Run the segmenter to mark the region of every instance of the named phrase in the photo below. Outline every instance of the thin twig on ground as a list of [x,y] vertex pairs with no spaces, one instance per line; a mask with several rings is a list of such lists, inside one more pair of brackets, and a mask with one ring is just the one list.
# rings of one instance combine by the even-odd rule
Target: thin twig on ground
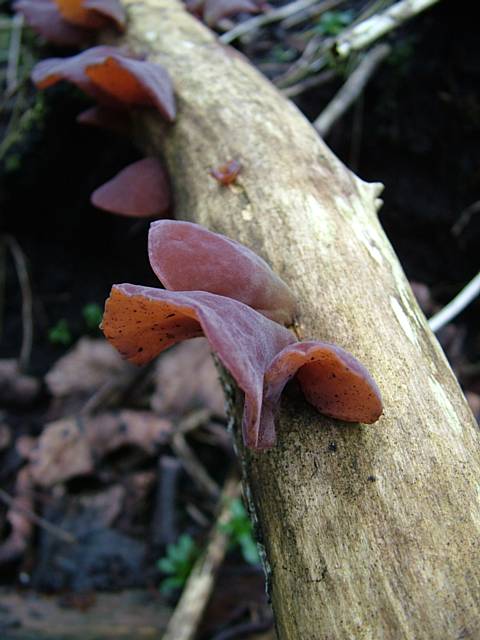
[[0,500],[10,508],[20,513],[30,520],[35,524],[46,531],[53,536],[62,541],[71,544],[77,543],[77,539],[73,535],[54,525],[32,511],[18,504],[14,497],[10,496],[7,492],[0,488]]
[[440,311],[429,319],[428,323],[432,331],[436,332],[446,325],[467,307],[480,293],[480,271],[460,292],[457,296],[456,296]]
[[244,22],[237,25],[234,28],[220,36],[219,40],[224,44],[228,44],[241,37],[247,34],[255,31],[266,25],[279,21],[295,13],[299,12],[316,3],[319,0],[297,0],[279,8],[272,9],[265,13],[249,19]]
[[346,0],[324,0],[324,1],[306,8],[303,10],[283,19],[280,26],[285,29],[289,29],[307,20],[310,20],[319,16],[327,11],[332,10],[341,4]]
[[8,60],[6,72],[6,92],[7,96],[11,96],[17,88],[19,83],[18,75],[18,71],[21,49],[21,41],[24,22],[23,15],[19,13],[14,16],[12,20],[12,24],[8,56]]
[[411,18],[427,9],[438,2],[440,0],[401,0],[380,13],[375,14],[366,20],[360,22],[345,30],[334,40],[332,48],[341,58],[347,58],[352,52],[364,49],[384,35],[397,28]]
[[204,467],[186,441],[182,433],[176,433],[171,440],[172,449],[182,463],[186,471],[203,491],[211,497],[217,499],[220,493],[220,489],[216,482],[212,479]]
[[337,75],[336,71],[329,69],[317,74],[289,87],[281,90],[282,94],[289,98],[295,97],[311,89],[327,83],[334,79]]
[[230,502],[240,494],[240,486],[237,476],[232,476],[226,481],[220,497],[218,516],[210,532],[209,538],[204,552],[196,562],[190,575],[162,640],[192,640],[195,636],[200,622],[212,592],[218,571],[224,559],[228,546],[228,535],[222,530],[221,525],[226,523],[230,516]]
[[347,79],[345,83],[322,112],[316,119],[313,124],[320,136],[325,137],[328,133],[333,125],[351,106],[363,92],[369,80],[382,61],[388,56],[391,50],[389,45],[383,43],[378,45],[368,52],[356,68]]
[[5,242],[12,255],[20,286],[22,298],[22,342],[18,361],[20,371],[24,372],[28,366],[31,354],[33,339],[33,301],[31,285],[27,265],[26,257],[16,239],[11,236],[5,236]]

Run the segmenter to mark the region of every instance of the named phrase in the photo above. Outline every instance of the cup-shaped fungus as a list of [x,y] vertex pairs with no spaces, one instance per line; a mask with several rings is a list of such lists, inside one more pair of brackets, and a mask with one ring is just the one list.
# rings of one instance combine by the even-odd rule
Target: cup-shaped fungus
[[105,336],[125,358],[136,364],[145,364],[170,346],[183,340],[203,335],[207,338],[211,348],[245,394],[245,403],[242,426],[244,441],[248,447],[259,449],[272,447],[275,435],[272,421],[265,430],[261,422],[264,376],[269,364],[283,348],[295,341],[293,334],[241,302],[225,297],[202,291],[175,292],[128,284],[114,285],[106,303],[102,326]]
[[245,246],[222,235],[212,232],[197,224],[180,221],[163,220],[152,223],[150,228],[148,249],[151,266],[159,279],[167,289],[177,291],[201,290],[236,299],[281,324],[290,324],[293,320],[296,304],[293,294],[286,284],[276,275],[265,261]]
[[34,67],[31,77],[38,89],[45,89],[63,80],[73,83],[104,106],[118,108],[137,106],[150,106],[156,108],[166,120],[173,121],[175,114],[175,104],[172,83],[167,71],[159,64],[133,58],[124,51],[115,47],[99,46],[88,49],[70,58],[54,58],[41,61]]
[[151,217],[163,215],[169,210],[171,201],[170,188],[167,173],[159,160],[153,157],[149,157],[136,162],[128,166],[109,181],[97,189],[91,196],[91,201],[94,206],[116,214],[135,217]]
[[118,29],[123,30],[125,26],[126,20],[125,12],[119,0],[54,0],[55,3],[61,15],[66,21],[79,26],[91,29],[100,29],[112,22]]
[[14,4],[14,11],[22,14],[27,24],[37,33],[49,42],[61,46],[79,46],[90,39],[91,32],[88,30],[68,22],[62,17],[57,7],[52,0],[20,0]]
[[48,41],[61,46],[78,46],[91,39],[95,30],[111,25],[122,31],[125,26],[125,13],[118,0],[20,0],[14,4],[14,10],[22,14],[30,27]]
[[380,392],[375,382],[365,367],[349,353],[336,345],[315,341],[308,341],[289,345],[276,355],[265,374],[264,411],[263,419],[268,422],[274,419],[272,415],[287,381],[296,376],[305,397],[320,413],[344,421],[370,424],[378,420],[383,410]]

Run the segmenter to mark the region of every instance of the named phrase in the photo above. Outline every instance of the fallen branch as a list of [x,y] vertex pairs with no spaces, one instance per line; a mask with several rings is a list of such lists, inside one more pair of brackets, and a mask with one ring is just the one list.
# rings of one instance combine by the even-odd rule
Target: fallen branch
[[428,322],[431,330],[436,333],[437,332],[452,320],[460,313],[480,294],[480,271],[460,292],[457,296],[456,296],[440,311],[430,318]]
[[329,132],[334,123],[350,108],[363,92],[369,80],[383,60],[388,56],[391,50],[388,44],[379,44],[367,53],[355,70],[351,74],[338,92],[313,123],[320,136],[325,137]]
[[440,0],[401,0],[380,13],[376,14],[344,31],[335,39],[332,48],[341,58],[346,58],[354,51],[362,50],[383,36],[397,28],[408,20],[437,3]]
[[[316,633],[339,640],[362,636],[387,640],[453,638],[468,631],[472,636],[480,626],[480,579],[470,568],[480,566],[480,545],[465,544],[480,537],[480,504],[477,497],[480,466],[477,424],[416,301],[377,216],[381,185],[365,183],[349,171],[331,152],[301,113],[244,59],[219,43],[214,34],[185,12],[176,0],[121,0],[128,10],[128,31],[123,42],[154,61],[162,62],[173,78],[179,106],[177,122],[167,129],[153,113],[137,116],[137,140],[148,154],[162,154],[169,168],[177,211],[187,218],[240,241],[261,254],[292,289],[298,301],[298,331],[303,336],[335,342],[361,359],[377,381],[384,399],[385,413],[377,426],[343,425],[316,413],[292,390],[284,398],[278,417],[278,446],[260,455],[239,449],[246,491],[263,544],[278,637],[282,640],[302,640]],[[210,177],[208,170],[233,158],[243,164],[237,183],[225,188]],[[241,395],[225,383],[237,423],[241,422]]]
[[179,601],[162,640],[192,640],[195,636],[204,611],[207,605],[214,586],[217,573],[223,561],[228,545],[228,536],[222,529],[222,525],[229,521],[231,501],[240,494],[239,480],[231,476],[226,482],[219,500],[219,514],[211,530],[205,550],[194,566],[185,586]]

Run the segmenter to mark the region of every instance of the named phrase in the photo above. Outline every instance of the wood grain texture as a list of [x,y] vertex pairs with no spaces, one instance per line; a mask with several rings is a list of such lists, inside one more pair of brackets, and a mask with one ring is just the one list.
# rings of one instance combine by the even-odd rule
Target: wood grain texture
[[[477,427],[455,378],[416,303],[396,257],[377,220],[381,185],[364,183],[344,167],[319,138],[306,119],[236,52],[217,43],[215,36],[187,14],[176,0],[122,0],[130,16],[126,40],[134,49],[165,65],[173,77],[179,107],[176,125],[166,128],[152,115],[138,119],[138,137],[148,153],[163,154],[171,174],[178,217],[191,220],[243,242],[265,258],[294,291],[299,300],[298,331],[300,336],[334,342],[354,353],[370,370],[384,395],[385,413],[378,423],[371,426],[346,425],[317,415],[293,389],[285,395],[279,420],[279,444],[263,455],[240,452],[266,553],[278,635],[283,640],[397,639],[438,640],[480,637],[480,545],[480,468]],[[236,185],[223,188],[209,174],[209,169],[234,158],[244,165]]]

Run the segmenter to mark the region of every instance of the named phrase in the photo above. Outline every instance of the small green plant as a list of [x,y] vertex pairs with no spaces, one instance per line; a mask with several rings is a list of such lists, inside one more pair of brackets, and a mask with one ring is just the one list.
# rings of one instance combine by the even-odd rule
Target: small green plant
[[336,36],[347,26],[351,23],[354,17],[353,11],[349,10],[342,11],[326,11],[319,19],[315,27],[315,31],[326,36]]
[[67,346],[71,344],[73,339],[71,331],[67,319],[61,319],[48,331],[48,338],[51,343],[60,345]]
[[223,531],[229,536],[231,545],[233,547],[239,546],[243,557],[246,562],[250,564],[258,564],[260,560],[256,544],[253,537],[252,525],[245,508],[241,500],[238,498],[231,501],[230,506],[230,517],[228,521],[220,526]]
[[157,565],[158,569],[168,576],[161,581],[160,590],[163,594],[167,595],[171,593],[176,589],[182,588],[185,584],[187,579],[190,574],[195,562],[199,555],[200,551],[192,537],[187,534],[182,534],[176,543],[167,545],[166,550],[166,555],[158,561]]
[[98,329],[102,319],[103,313],[102,308],[96,303],[89,303],[84,306],[82,310],[82,314],[87,328],[91,331]]

